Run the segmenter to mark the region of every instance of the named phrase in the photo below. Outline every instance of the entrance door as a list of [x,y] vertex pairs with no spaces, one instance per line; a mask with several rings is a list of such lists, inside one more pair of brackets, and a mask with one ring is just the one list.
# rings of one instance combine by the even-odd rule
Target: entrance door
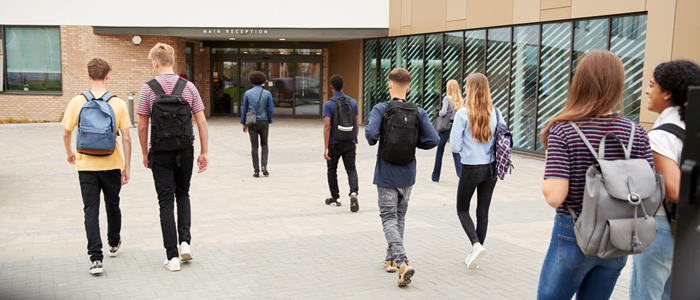
[[239,105],[239,86],[238,63],[237,61],[218,61],[213,64],[212,71],[212,114],[240,114]]

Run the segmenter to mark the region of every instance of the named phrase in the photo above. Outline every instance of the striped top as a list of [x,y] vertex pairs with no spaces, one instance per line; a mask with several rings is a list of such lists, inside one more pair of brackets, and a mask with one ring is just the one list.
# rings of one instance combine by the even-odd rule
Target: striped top
[[[138,103],[136,113],[140,115],[151,115],[153,103],[157,95],[152,90],[148,84],[144,84],[141,89]],[[193,83],[188,81],[182,93],[183,98],[188,101],[192,110],[192,115],[204,110],[205,109],[201,98],[196,88]],[[166,93],[170,94],[178,80],[179,76],[175,74],[161,74],[154,78],[160,83],[160,84]]]
[[[565,202],[579,214],[581,210],[584,191],[586,170],[596,161],[594,157],[571,125],[567,123],[555,123],[550,129],[548,135],[544,178],[557,178],[569,180],[569,190]],[[635,127],[635,134],[631,154],[632,159],[639,158],[647,160],[653,168],[653,158],[648,136],[646,132],[639,124],[633,123],[627,118],[621,117],[613,121],[614,115],[593,118],[586,118],[576,122],[594,149],[598,149],[602,138],[609,132],[616,134],[627,147],[629,139],[632,123]],[[605,160],[612,160],[624,159],[624,153],[620,143],[613,138],[608,138],[605,148]],[[557,209],[557,213],[570,214],[563,203]]]

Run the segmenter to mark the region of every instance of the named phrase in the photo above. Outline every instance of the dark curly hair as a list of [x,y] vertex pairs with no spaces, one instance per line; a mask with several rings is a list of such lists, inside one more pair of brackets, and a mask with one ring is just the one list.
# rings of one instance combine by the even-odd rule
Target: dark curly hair
[[662,63],[655,68],[653,75],[655,80],[662,91],[666,91],[671,93],[671,99],[674,106],[679,106],[681,120],[685,121],[687,96],[688,86],[700,85],[700,68],[696,63],[685,60],[675,60],[668,62]]
[[344,79],[341,75],[337,74],[334,74],[330,79],[330,83],[334,90],[339,92],[342,91],[344,84]]
[[267,80],[265,75],[263,72],[259,71],[255,71],[251,72],[248,78],[248,79],[252,84],[256,85],[260,85],[264,84]]

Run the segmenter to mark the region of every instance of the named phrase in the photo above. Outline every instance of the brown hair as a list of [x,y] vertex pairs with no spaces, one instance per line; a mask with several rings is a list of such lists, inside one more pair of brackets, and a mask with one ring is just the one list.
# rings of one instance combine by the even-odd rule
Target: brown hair
[[170,45],[163,43],[157,43],[150,51],[148,57],[149,59],[157,61],[160,65],[165,66],[174,66],[174,49]]
[[[623,113],[623,101],[622,94],[624,89],[625,73],[622,63],[618,56],[612,52],[603,50],[593,50],[582,58],[576,69],[566,102],[563,111],[557,116],[552,118],[542,131],[540,138],[546,150],[548,134],[549,130],[554,123],[563,123],[602,115],[619,105],[620,112]],[[618,119],[616,115],[613,120]]]
[[452,79],[451,79],[447,82],[446,87],[446,95],[451,102],[452,102],[454,109],[454,111],[457,111],[462,108],[463,104],[463,100],[461,91],[459,85],[459,84],[456,80]]
[[89,61],[87,65],[88,73],[89,77],[93,80],[104,80],[105,78],[111,70],[111,65],[105,60],[99,57],[95,57]]
[[263,72],[259,71],[253,71],[249,74],[248,81],[254,85],[260,85],[264,84],[267,80],[266,76]]
[[492,134],[490,125],[491,113],[493,109],[493,105],[490,93],[488,80],[486,76],[480,73],[473,73],[467,77],[465,89],[466,95],[465,105],[468,111],[468,115],[469,125],[472,130],[472,138],[477,142],[485,143],[491,140]]
[[388,76],[388,80],[393,82],[396,84],[404,86],[410,83],[410,74],[406,69],[402,68],[396,68],[390,72]]

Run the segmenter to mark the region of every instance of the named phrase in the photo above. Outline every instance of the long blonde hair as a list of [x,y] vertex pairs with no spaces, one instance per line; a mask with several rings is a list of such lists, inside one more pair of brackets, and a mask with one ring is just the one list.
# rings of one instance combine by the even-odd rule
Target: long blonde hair
[[492,135],[490,122],[493,105],[490,93],[488,80],[486,76],[480,73],[473,73],[467,77],[465,90],[467,97],[465,101],[465,105],[468,111],[469,126],[471,127],[473,140],[483,143],[490,142]]
[[447,89],[446,90],[446,94],[449,100],[451,101],[454,111],[457,111],[463,107],[463,100],[462,95],[459,84],[456,80],[450,79],[446,85]]

